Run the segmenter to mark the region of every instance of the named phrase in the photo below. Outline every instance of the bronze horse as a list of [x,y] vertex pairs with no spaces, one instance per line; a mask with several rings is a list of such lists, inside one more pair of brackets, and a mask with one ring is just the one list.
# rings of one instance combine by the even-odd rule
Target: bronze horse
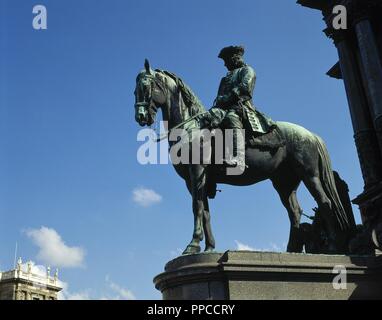
[[[335,184],[329,156],[325,144],[321,138],[302,127],[295,124],[284,122],[275,122],[285,141],[285,145],[272,152],[254,147],[246,148],[246,169],[242,175],[227,175],[214,170],[215,165],[195,164],[182,164],[174,165],[176,172],[184,179],[192,197],[192,203],[194,218],[194,228],[192,240],[182,254],[192,254],[201,252],[200,244],[205,234],[205,252],[213,251],[215,247],[215,241],[212,233],[207,192],[207,186],[209,177],[214,174],[214,179],[217,183],[241,186],[246,186],[270,179],[288,213],[291,225],[287,252],[302,252],[303,248],[299,240],[300,221],[302,212],[296,196],[296,191],[302,180],[305,185],[317,203],[321,218],[327,228],[330,253],[343,253],[347,251],[348,233],[351,227],[338,195]],[[166,71],[151,69],[147,59],[144,70],[138,74],[136,81],[135,98],[135,120],[142,126],[150,126],[155,122],[155,118],[158,108],[162,109],[163,120],[168,122],[169,131],[191,117],[206,110],[191,89],[177,76]],[[194,121],[195,126],[199,123]]]

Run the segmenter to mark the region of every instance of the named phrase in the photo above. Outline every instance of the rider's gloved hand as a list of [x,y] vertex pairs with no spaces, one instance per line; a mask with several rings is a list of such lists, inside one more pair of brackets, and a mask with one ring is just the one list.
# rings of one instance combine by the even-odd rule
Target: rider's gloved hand
[[210,111],[201,117],[200,122],[201,128],[218,128],[223,120],[226,112],[219,108],[214,107],[209,110]]
[[212,121],[213,121],[213,117],[210,112],[209,112],[200,117],[200,126],[203,130],[203,128],[207,128],[211,127]]
[[209,113],[211,114],[212,118],[211,124],[212,128],[218,128],[221,124],[226,115],[226,111],[223,110],[223,109],[216,107],[214,107],[210,109]]

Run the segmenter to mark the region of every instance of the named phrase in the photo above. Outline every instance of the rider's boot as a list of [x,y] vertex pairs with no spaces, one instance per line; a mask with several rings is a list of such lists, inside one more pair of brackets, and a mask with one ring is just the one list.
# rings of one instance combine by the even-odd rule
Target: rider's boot
[[224,164],[229,167],[235,167],[243,173],[246,167],[245,160],[245,142],[243,133],[241,129],[235,129],[237,128],[233,129],[233,150],[229,154],[224,160]]

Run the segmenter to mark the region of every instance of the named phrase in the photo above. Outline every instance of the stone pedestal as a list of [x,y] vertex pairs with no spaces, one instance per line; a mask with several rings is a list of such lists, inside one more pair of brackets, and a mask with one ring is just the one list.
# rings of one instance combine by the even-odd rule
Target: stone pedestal
[[358,204],[360,208],[363,225],[365,226],[366,232],[370,233],[375,246],[380,250],[382,250],[382,216],[381,212],[382,202],[382,182],[380,184],[366,191],[355,199],[353,203]]
[[[214,253],[182,256],[171,261],[165,266],[165,272],[155,277],[154,282],[157,289],[161,291],[164,300],[273,300],[277,299],[296,300],[322,300],[373,299],[382,299],[382,257],[338,256],[278,253],[239,251],[228,251],[224,253]],[[333,289],[333,279],[346,267],[347,289]],[[334,273],[334,268],[340,270]]]

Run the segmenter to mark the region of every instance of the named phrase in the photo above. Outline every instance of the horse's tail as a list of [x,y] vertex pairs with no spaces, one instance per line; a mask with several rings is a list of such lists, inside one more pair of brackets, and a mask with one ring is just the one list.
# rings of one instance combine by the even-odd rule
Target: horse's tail
[[324,142],[320,137],[316,136],[316,143],[319,156],[319,168],[320,180],[324,190],[332,205],[332,211],[336,222],[337,222],[339,230],[346,232],[351,230],[351,224],[344,208],[342,204],[337,190],[330,159],[329,154],[326,147]]

